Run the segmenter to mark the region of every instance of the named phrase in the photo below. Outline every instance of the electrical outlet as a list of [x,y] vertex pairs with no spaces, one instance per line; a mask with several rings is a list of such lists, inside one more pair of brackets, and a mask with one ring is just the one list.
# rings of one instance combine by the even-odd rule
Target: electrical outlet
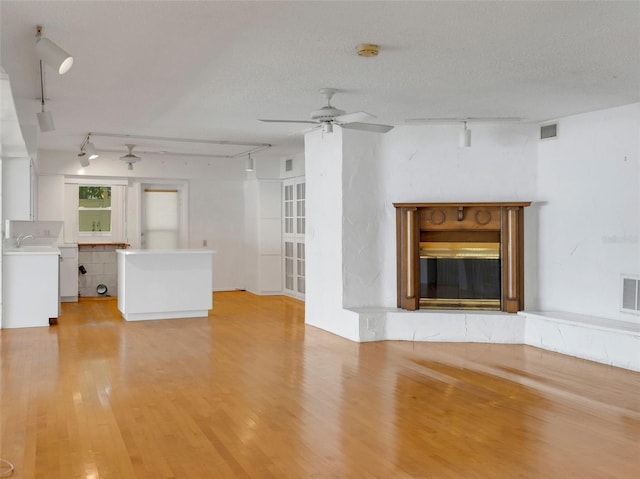
[[207,241],[205,238],[202,243],[203,248],[204,247],[207,247]]

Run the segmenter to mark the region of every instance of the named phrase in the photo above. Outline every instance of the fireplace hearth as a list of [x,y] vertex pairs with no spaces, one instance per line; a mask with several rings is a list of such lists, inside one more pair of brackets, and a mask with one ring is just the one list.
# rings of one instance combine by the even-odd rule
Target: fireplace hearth
[[524,309],[524,267],[523,263],[524,223],[523,210],[530,202],[509,203],[396,203],[397,228],[398,307],[409,310],[430,309],[492,310],[514,312]]

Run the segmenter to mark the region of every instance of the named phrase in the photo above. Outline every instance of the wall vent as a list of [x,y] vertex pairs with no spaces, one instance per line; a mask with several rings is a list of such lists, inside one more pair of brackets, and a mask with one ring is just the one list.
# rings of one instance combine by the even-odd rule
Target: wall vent
[[640,314],[640,277],[624,275],[623,274],[621,287],[622,291],[621,306],[621,311]]
[[540,128],[540,140],[555,138],[558,136],[558,126],[557,122],[552,124],[542,125]]
[[293,159],[287,159],[285,162],[285,171],[287,171],[288,172],[293,170]]

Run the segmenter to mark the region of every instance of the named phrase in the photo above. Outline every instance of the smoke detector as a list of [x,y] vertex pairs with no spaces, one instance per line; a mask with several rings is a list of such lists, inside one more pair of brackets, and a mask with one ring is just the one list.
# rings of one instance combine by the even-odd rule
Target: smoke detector
[[378,55],[379,49],[378,45],[374,44],[370,44],[364,43],[366,44],[361,44],[356,47],[357,55],[364,57],[374,57]]

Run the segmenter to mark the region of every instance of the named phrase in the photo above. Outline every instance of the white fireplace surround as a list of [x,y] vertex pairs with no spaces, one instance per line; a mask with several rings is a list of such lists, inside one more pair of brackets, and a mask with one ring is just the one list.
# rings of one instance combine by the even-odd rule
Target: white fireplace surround
[[334,332],[355,341],[363,342],[386,340],[426,341],[441,342],[469,342],[528,345],[635,371],[640,371],[640,324],[562,312],[522,311],[516,314],[499,312],[453,311],[408,311],[392,308],[343,308],[342,329]]

